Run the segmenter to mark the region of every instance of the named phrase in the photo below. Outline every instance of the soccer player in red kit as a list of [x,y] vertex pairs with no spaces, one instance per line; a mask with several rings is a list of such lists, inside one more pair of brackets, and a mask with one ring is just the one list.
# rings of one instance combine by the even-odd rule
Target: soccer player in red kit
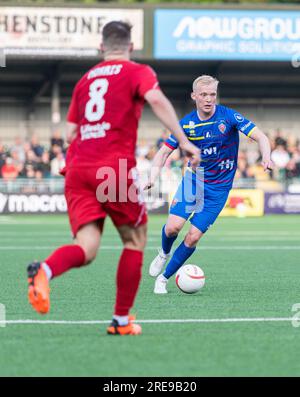
[[30,303],[37,312],[44,314],[50,310],[49,280],[60,275],[72,268],[78,268],[90,263],[95,259],[100,243],[105,217],[109,215],[118,231],[124,246],[119,262],[116,279],[117,288],[113,319],[107,330],[108,334],[121,335],[137,335],[141,333],[141,328],[128,314],[133,305],[140,281],[144,247],[146,242],[146,228],[147,218],[145,205],[141,199],[135,175],[135,152],[138,124],[145,99],[150,105],[154,113],[167,128],[172,131],[194,165],[199,163],[200,151],[188,141],[181,129],[173,107],[161,91],[155,74],[149,66],[130,61],[130,54],[133,48],[131,41],[131,26],[121,21],[112,21],[103,27],[101,50],[104,56],[104,61],[96,65],[81,78],[75,87],[68,114],[68,141],[70,145],[67,156],[65,175],[65,192],[70,223],[74,237],[74,244],[60,247],[43,261],[31,263],[28,267],[28,295]]

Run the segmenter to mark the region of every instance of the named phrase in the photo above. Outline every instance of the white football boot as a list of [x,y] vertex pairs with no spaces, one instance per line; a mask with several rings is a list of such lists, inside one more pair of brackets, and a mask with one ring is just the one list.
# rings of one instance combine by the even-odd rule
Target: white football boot
[[159,249],[158,254],[155,258],[150,265],[149,270],[149,275],[152,277],[157,277],[162,271],[166,263],[171,255],[169,252],[169,254],[165,254],[162,249]]
[[167,285],[168,279],[163,276],[163,274],[160,274],[156,279],[154,289],[154,293],[157,294],[167,294],[168,292],[166,287]]

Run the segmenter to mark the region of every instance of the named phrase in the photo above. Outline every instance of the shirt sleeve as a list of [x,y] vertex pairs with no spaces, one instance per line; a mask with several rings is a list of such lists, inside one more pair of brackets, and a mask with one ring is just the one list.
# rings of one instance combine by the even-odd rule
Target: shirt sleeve
[[168,138],[164,143],[166,146],[173,150],[177,149],[179,145],[177,140],[171,133],[170,136]]
[[246,118],[238,112],[232,109],[230,109],[230,120],[233,126],[235,127],[236,131],[240,132],[249,137],[251,136],[251,134],[256,126],[254,123]]
[[150,66],[146,65],[141,65],[141,66],[137,73],[134,77],[136,86],[136,91],[139,97],[144,98],[145,94],[150,90],[155,89],[160,89],[159,87],[159,83],[155,72],[154,71]]
[[[179,146],[178,140],[177,140],[173,134],[170,134],[170,135],[166,141],[165,140],[165,145],[169,147],[170,149],[174,150],[178,148]],[[181,119],[179,122],[180,125],[184,133],[185,133],[184,129],[183,128],[184,123],[184,119]]]
[[75,86],[72,96],[71,101],[67,115],[67,121],[73,123],[78,124],[79,122],[78,101],[77,103],[77,86]]

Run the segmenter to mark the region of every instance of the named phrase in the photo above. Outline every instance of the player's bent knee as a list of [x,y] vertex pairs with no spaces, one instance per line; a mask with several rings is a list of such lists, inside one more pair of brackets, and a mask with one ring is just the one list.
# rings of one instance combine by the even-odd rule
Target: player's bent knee
[[96,258],[98,250],[99,244],[94,242],[81,239],[81,242],[80,240],[75,242],[76,243],[82,248],[85,254],[85,265],[89,264]]
[[96,258],[97,254],[97,249],[95,247],[91,247],[83,246],[82,247],[85,253],[85,265],[87,265],[89,264]]
[[136,236],[136,238],[124,242],[124,248],[126,248],[138,251],[143,251],[145,247],[147,241],[146,239],[146,235],[138,235],[140,236]]
[[186,236],[184,240],[186,246],[192,248],[196,246],[203,234],[203,233],[199,231],[200,232],[189,232]]
[[129,226],[125,225],[118,228],[121,237],[124,245],[124,248],[126,248],[139,251],[143,251],[146,244],[147,236],[147,225],[142,225],[136,228],[133,228]]
[[97,225],[93,223],[87,225],[80,229],[75,238],[74,243],[81,246],[85,253],[85,265],[91,263],[96,257],[100,242],[101,235]]
[[127,243],[125,244],[124,245],[124,249],[129,249],[135,251],[139,251],[144,252],[144,246],[135,244]]
[[176,236],[180,233],[181,229],[181,226],[179,225],[166,225],[165,232],[168,237],[172,237]]

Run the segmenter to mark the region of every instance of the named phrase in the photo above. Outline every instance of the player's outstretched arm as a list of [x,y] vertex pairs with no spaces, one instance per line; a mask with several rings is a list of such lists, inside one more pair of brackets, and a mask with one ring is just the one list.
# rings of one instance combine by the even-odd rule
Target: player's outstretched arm
[[257,127],[255,127],[252,132],[250,138],[254,140],[258,143],[259,147],[262,157],[262,165],[264,169],[264,171],[273,169],[273,163],[271,159],[271,146],[268,137]]
[[151,189],[154,185],[156,179],[160,173],[161,170],[170,154],[174,151],[173,150],[165,145],[162,145],[162,146],[156,154],[153,160],[150,172],[150,175],[149,180],[145,186],[144,189],[145,190]]
[[160,90],[154,89],[148,91],[145,95],[145,99],[151,107],[154,113],[169,131],[171,131],[177,140],[181,149],[185,151],[191,162],[191,165],[195,167],[199,165],[200,159],[200,150],[194,145],[189,142],[186,136],[182,130],[180,125],[174,108],[171,103],[163,93]]

